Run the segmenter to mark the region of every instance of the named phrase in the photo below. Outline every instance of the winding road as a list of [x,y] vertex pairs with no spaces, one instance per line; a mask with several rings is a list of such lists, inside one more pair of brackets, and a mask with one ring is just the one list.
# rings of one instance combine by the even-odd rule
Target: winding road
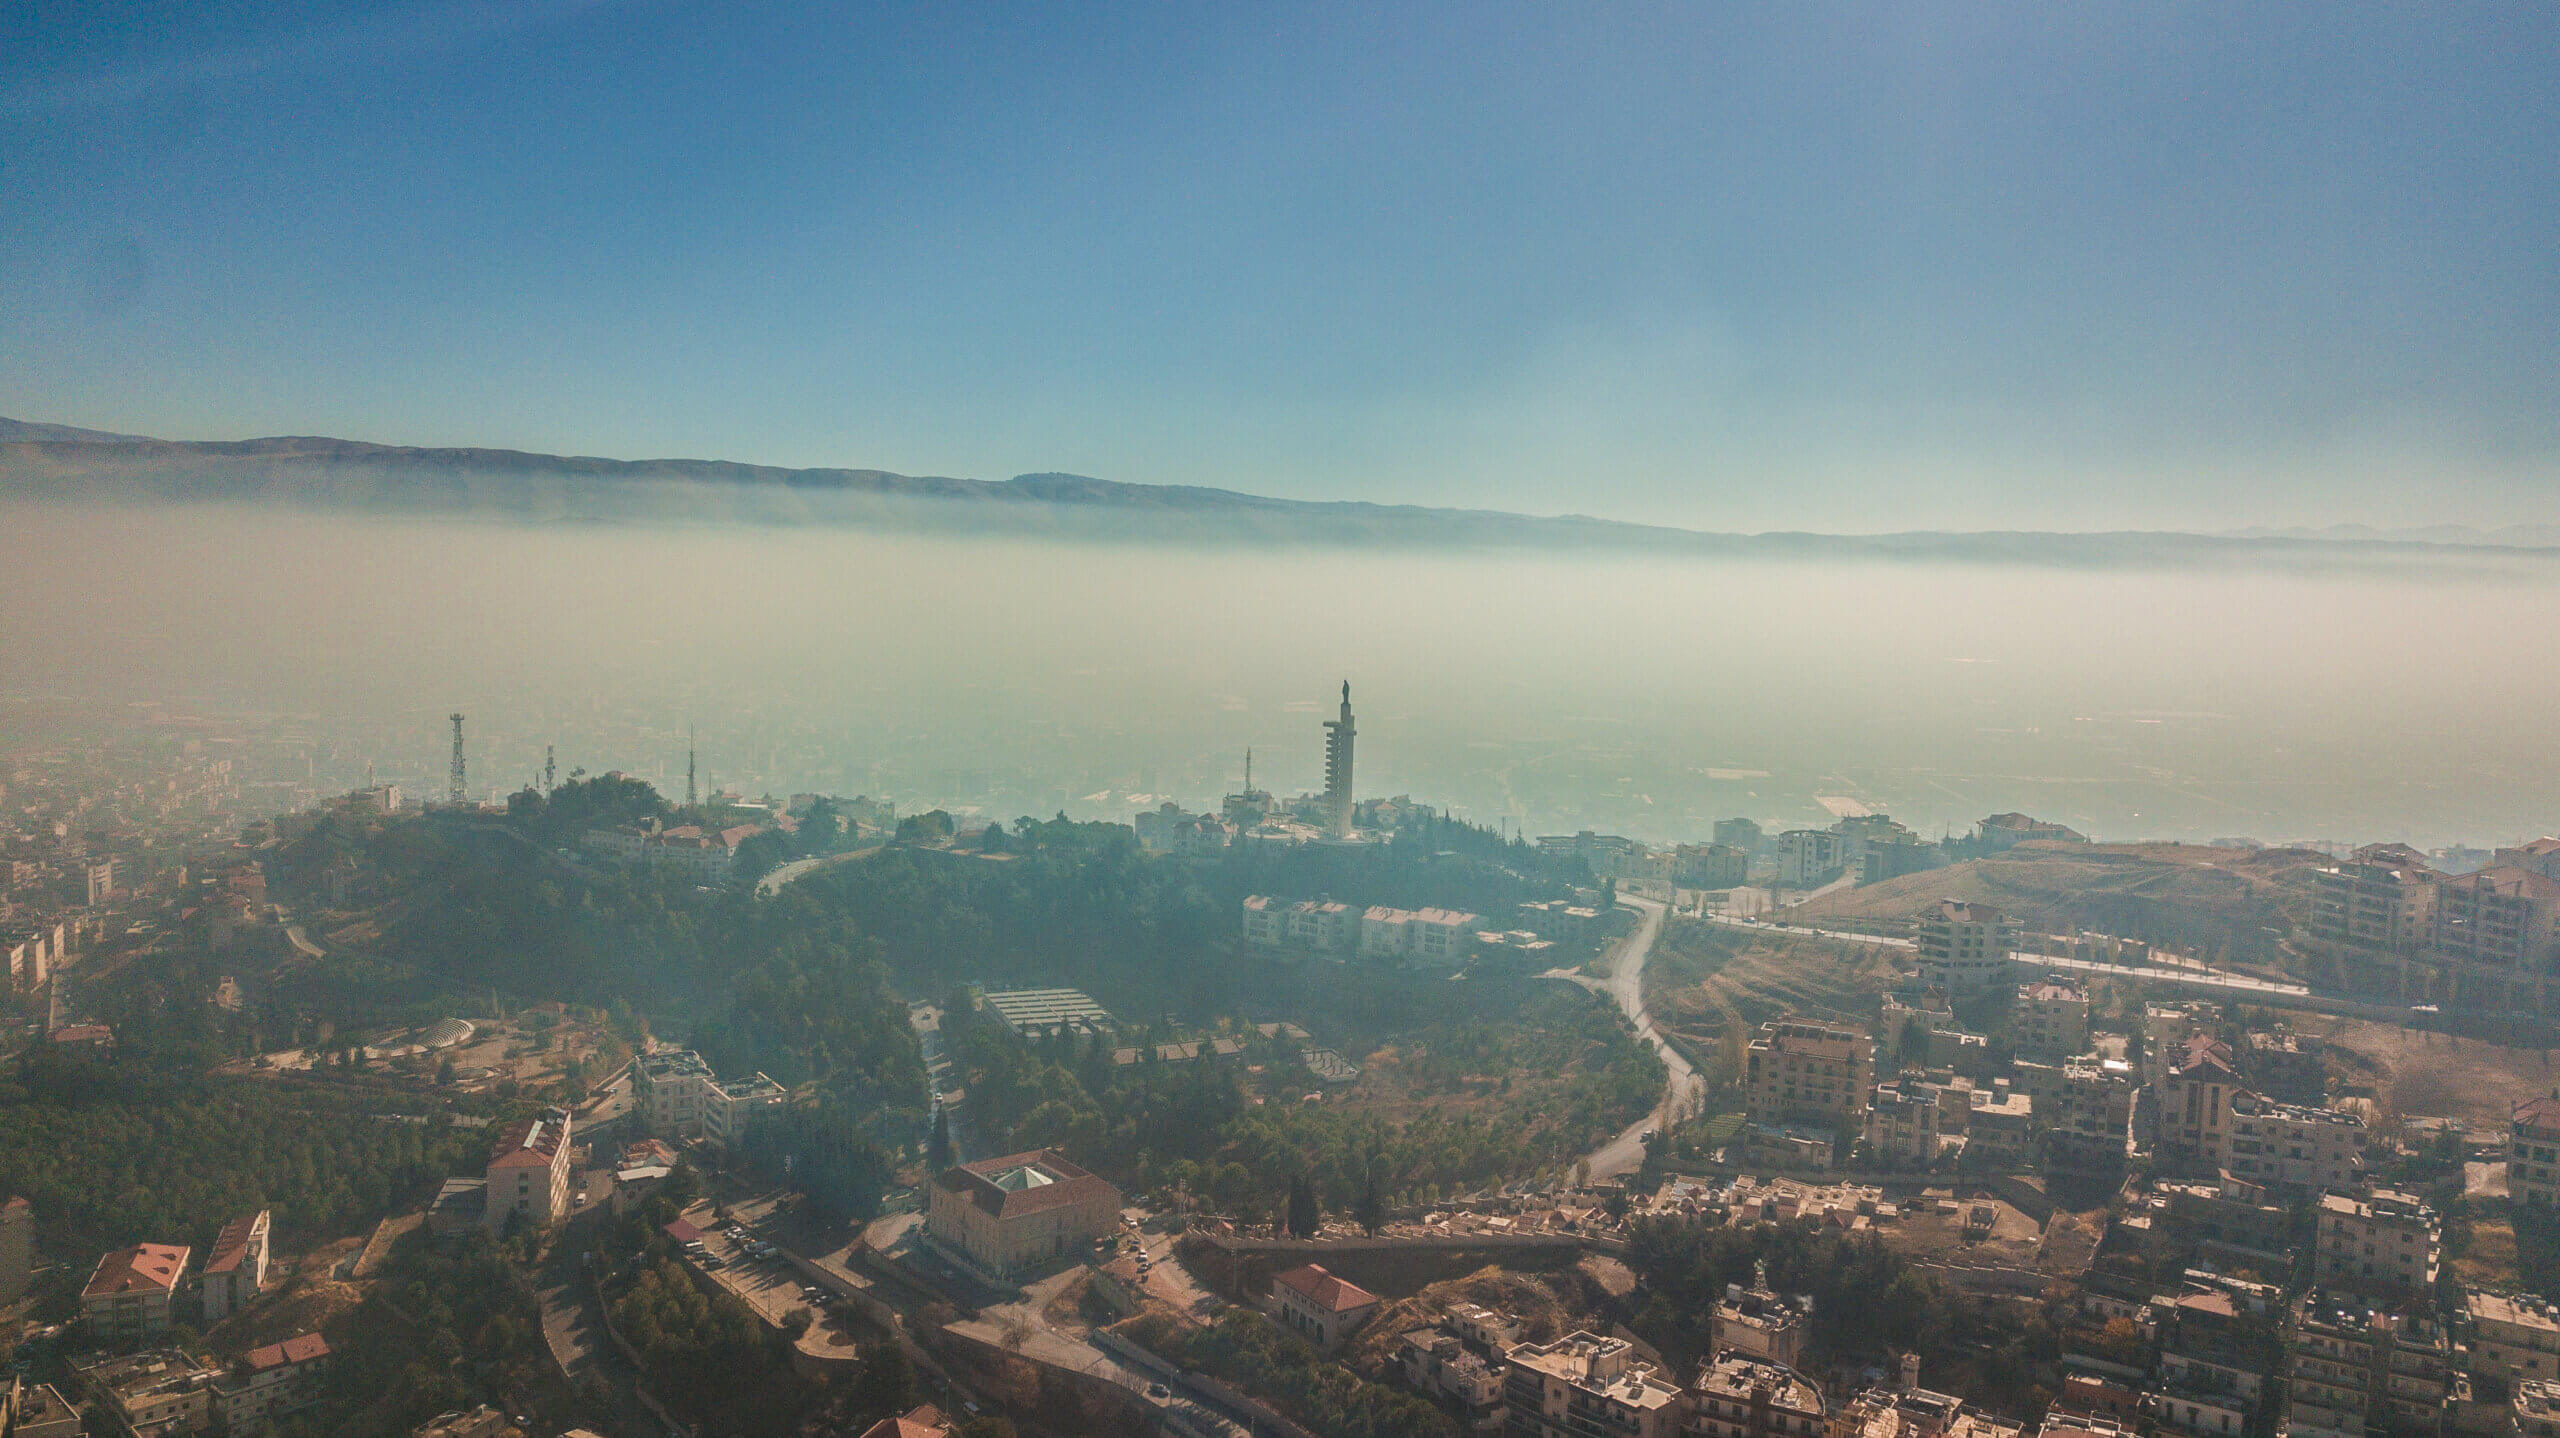
[[1595,1180],[1618,1176],[1640,1167],[1645,1157],[1644,1133],[1659,1126],[1666,1115],[1698,1090],[1700,1080],[1687,1060],[1664,1040],[1644,1005],[1641,974],[1665,923],[1665,907],[1661,902],[1621,895],[1619,903],[1640,913],[1638,929],[1622,943],[1607,980],[1596,987],[1616,1001],[1640,1038],[1652,1044],[1669,1069],[1663,1098],[1654,1110],[1593,1152],[1588,1159],[1590,1177]]

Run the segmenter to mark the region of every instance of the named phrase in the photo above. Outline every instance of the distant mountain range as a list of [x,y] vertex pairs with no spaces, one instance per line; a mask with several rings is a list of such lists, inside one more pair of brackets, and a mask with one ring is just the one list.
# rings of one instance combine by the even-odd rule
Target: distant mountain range
[[2560,526],[2254,529],[2215,534],[2133,531],[2085,532],[1715,533],[1592,518],[1343,501],[1290,500],[1197,486],[1133,484],[1051,472],[993,481],[851,469],[799,469],[705,460],[618,460],[475,448],[422,448],[299,435],[234,441],[171,441],[0,418],[0,497],[94,502],[261,503],[303,508],[555,523],[688,522],[833,525],[1101,539],[1628,550],[1674,553],[2084,564],[2218,563],[2403,564],[2429,556],[2479,563],[2548,563],[2560,559]]

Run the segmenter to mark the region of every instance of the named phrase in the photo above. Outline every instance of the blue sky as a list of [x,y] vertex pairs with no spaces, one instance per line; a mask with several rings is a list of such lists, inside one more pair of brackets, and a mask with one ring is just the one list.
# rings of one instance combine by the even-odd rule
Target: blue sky
[[1024,6],[553,4],[18,6],[0,18],[0,414],[183,437],[302,433],[639,457],[677,455],[995,477],[1045,469],[1290,495],[1451,503],[1752,529],[2560,521],[2560,13],[2536,6]]

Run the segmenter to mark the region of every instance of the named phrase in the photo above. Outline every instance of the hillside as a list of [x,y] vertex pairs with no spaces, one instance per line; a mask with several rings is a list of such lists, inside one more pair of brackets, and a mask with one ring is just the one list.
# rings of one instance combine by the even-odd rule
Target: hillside
[[692,458],[628,460],[474,447],[413,447],[304,435],[221,441],[170,441],[0,418],[0,499],[247,504],[559,523],[696,522],[826,525],[1095,539],[1637,550],[1669,554],[2130,566],[2316,562],[2372,568],[2455,565],[2541,571],[2560,563],[2560,548],[2421,540],[2142,532],[1712,533],[1573,515],[1547,516],[1403,504],[1286,499],[1195,485],[1139,484],[1044,472],[1000,480],[907,475],[862,468],[794,468]]
[[2005,910],[2034,932],[2082,929],[2126,935],[2241,962],[2274,962],[2277,939],[2305,912],[2311,870],[2327,860],[2315,852],[2291,849],[2240,850],[2176,844],[2062,845],[2035,843],[1999,855],[1822,896],[1789,914],[1801,921],[1908,919],[1942,897],[1987,903]]

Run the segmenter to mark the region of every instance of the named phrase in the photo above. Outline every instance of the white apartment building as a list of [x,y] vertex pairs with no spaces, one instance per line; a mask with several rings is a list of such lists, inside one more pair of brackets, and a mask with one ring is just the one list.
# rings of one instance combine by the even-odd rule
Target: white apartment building
[[2442,1234],[2434,1211],[2413,1195],[2377,1188],[2369,1198],[2333,1193],[2323,1195],[2319,1204],[2316,1280],[2366,1294],[2419,1294],[2431,1290],[2437,1280]]
[[681,1137],[707,1137],[726,1146],[734,1143],[756,1116],[787,1105],[788,1092],[761,1072],[740,1079],[721,1081],[699,1055],[690,1050],[646,1055],[634,1061],[634,1102],[645,1124],[656,1134]]
[[2090,1051],[2089,999],[2085,991],[2067,983],[2039,982],[2017,986],[2011,1021],[2016,1046],[2022,1052],[2053,1059],[2074,1057]]
[[2273,1102],[2245,1089],[2232,1094],[2218,1164],[2239,1179],[2265,1186],[2283,1185],[2310,1192],[2359,1189],[2365,1181],[2366,1127],[2361,1115],[2324,1108]]
[[1938,987],[1951,996],[1980,994],[2008,982],[2012,967],[2010,956],[2016,942],[2016,927],[1998,908],[1946,898],[1922,914],[1915,929],[1920,982]]
[[1835,875],[1842,865],[1841,836],[1829,830],[1797,829],[1782,832],[1771,844],[1777,868],[1776,883],[1790,887],[1811,887],[1824,882]]
[[1333,956],[1454,966],[1468,957],[1483,916],[1442,908],[1403,909],[1375,905],[1356,911],[1346,904],[1322,900],[1289,901],[1258,895],[1244,899],[1241,910],[1242,935],[1249,944],[1271,948],[1295,947]]
[[255,1300],[262,1288],[270,1260],[271,1219],[269,1210],[231,1220],[217,1237],[202,1271],[202,1304],[205,1323],[209,1328]]
[[2517,1102],[2511,1109],[2507,1172],[2511,1200],[2522,1207],[2560,1208],[2560,1091],[2550,1096]]

